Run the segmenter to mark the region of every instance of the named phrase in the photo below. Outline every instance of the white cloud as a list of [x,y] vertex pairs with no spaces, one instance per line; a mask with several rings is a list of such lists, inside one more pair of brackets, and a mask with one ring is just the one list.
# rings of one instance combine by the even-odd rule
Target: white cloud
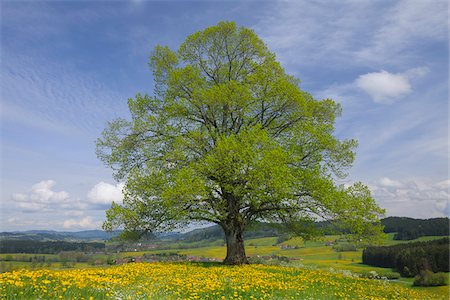
[[441,217],[449,215],[450,184],[450,180],[446,180],[438,182],[430,182],[426,180],[419,179],[401,180],[392,179],[385,176],[374,183],[369,184],[375,198],[383,208],[386,208],[388,215],[399,216],[406,216],[420,218]]
[[87,208],[87,204],[75,199],[71,198],[68,192],[64,191],[55,191],[54,187],[57,183],[53,180],[43,180],[38,183],[33,185],[29,193],[15,193],[11,195],[11,199],[14,202],[15,206],[21,210],[28,212],[45,211],[70,210],[82,210]]
[[56,183],[52,180],[45,180],[47,181],[42,181],[32,186],[32,190],[31,199],[40,202],[48,203],[57,202],[67,201],[69,197],[68,193],[64,191],[56,192],[51,190]]
[[365,74],[358,77],[356,81],[356,85],[370,95],[375,102],[380,103],[389,104],[394,102],[399,99],[399,98],[408,94],[412,91],[411,85],[408,79],[405,75],[399,74],[395,74],[382,70],[381,72],[377,72]]
[[64,221],[63,226],[64,228],[69,229],[99,229],[101,225],[101,221],[94,221],[93,218],[88,216],[77,220],[75,219],[71,219]]
[[380,185],[384,187],[401,187],[403,184],[400,182],[396,180],[393,180],[389,178],[385,177],[384,177],[380,179]]
[[56,183],[52,180],[45,180],[33,185],[30,193],[26,194],[18,193],[14,193],[11,197],[17,204],[18,207],[25,210],[39,210],[48,208],[51,206],[58,206],[69,203],[71,201],[69,195],[66,191],[54,191],[53,188]]
[[382,70],[379,72],[374,72],[361,75],[356,79],[355,84],[358,88],[369,94],[374,101],[378,103],[390,104],[409,94],[413,91],[411,81],[424,76],[429,72],[429,68],[425,67],[416,67],[408,70],[402,73],[392,73]]
[[124,187],[124,183],[119,183],[115,185],[109,184],[104,182],[100,182],[93,187],[88,193],[88,197],[91,203],[95,204],[106,205],[110,205],[113,201],[117,203],[121,203],[123,199],[123,195],[122,191]]

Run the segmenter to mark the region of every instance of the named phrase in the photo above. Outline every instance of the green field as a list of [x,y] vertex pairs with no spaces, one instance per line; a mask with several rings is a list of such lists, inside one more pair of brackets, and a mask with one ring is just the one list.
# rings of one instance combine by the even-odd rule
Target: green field
[[259,299],[395,299],[447,299],[447,295],[441,295],[422,289],[413,289],[383,281],[358,278],[343,274],[305,268],[259,265],[227,266],[217,263],[132,263],[106,268],[97,268],[56,271],[47,270],[31,271],[25,270],[0,274],[0,299],[113,299],[246,299],[250,300]]
[[[326,245],[326,243],[332,242],[340,238],[339,236],[326,236],[321,239],[313,241],[305,241],[298,237],[276,244],[277,238],[273,237],[251,239],[246,241],[246,254],[249,256],[284,256],[295,260],[289,262],[291,266],[335,271],[342,272],[348,271],[354,273],[367,273],[373,271],[381,275],[387,272],[392,272],[391,269],[375,267],[362,264],[362,250],[341,252],[337,252],[333,250],[331,245]],[[120,257],[138,256],[146,253],[150,254],[165,253],[176,253],[190,256],[223,259],[226,254],[226,246],[211,246],[208,247],[185,249],[155,250],[142,252],[122,252]],[[413,278],[403,278],[391,281],[396,284],[416,290],[424,290],[429,291],[438,297],[447,297],[449,294],[449,286],[422,288],[424,287],[412,287]],[[423,241],[438,239],[443,237],[437,236],[433,236],[424,237],[411,241],[399,241],[393,240],[393,234],[387,234],[385,239],[382,245],[391,245],[408,242]]]
[[[282,262],[283,265],[301,269],[316,270],[321,270],[335,274],[366,274],[370,272],[375,272],[381,276],[387,272],[393,272],[389,269],[373,267],[361,263],[362,250],[337,252],[332,248],[332,244],[341,243],[341,236],[326,236],[320,239],[312,241],[305,241],[301,238],[296,237],[277,244],[277,237],[271,237],[250,239],[245,241],[247,255],[254,258],[261,257],[263,263],[270,263],[269,257],[273,256],[290,258],[290,263]],[[58,270],[89,269],[95,269],[93,264],[72,262],[64,263],[58,261],[59,255],[41,254],[0,254],[0,271],[9,271],[23,269],[35,270],[42,269]],[[222,261],[226,254],[226,247],[221,245],[220,241],[213,241],[205,247],[199,247],[196,243],[193,248],[188,248],[188,243],[177,243],[183,248],[168,247],[164,250],[158,249],[147,251],[123,252],[108,256],[109,258],[118,257],[137,257],[147,254],[176,253],[182,255],[197,257],[215,258]],[[449,298],[449,286],[423,288],[425,287],[412,287],[413,278],[401,278],[389,282],[404,289],[420,292],[424,291],[437,298]],[[384,245],[392,245],[406,242],[393,240],[393,234],[388,234],[383,242]],[[46,262],[40,263],[29,261],[39,256],[45,256]],[[424,241],[443,237],[423,237],[413,241]],[[96,254],[91,257],[105,260],[107,255]],[[20,261],[8,261],[12,258]]]

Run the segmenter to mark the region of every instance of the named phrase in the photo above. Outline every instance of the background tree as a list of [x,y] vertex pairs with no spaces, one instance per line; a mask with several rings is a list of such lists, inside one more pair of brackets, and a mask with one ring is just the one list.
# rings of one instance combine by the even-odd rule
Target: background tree
[[243,240],[243,233],[246,227],[255,220],[299,224],[319,218],[330,218],[350,227],[359,236],[380,232],[380,227],[374,225],[383,211],[374,202],[367,187],[360,183],[347,188],[333,182],[345,177],[347,168],[352,165],[356,140],[339,140],[333,136],[335,118],[341,113],[340,105],[329,99],[318,101],[299,88],[299,80],[286,74],[271,52],[252,30],[227,21],[190,35],[175,53],[167,47],[157,46],[151,55],[150,64],[156,84],[154,97],[139,94],[128,102],[132,120],[118,119],[108,124],[97,144],[97,156],[115,170],[115,179],[126,181],[123,205],[113,203],[103,227],[108,230],[122,226],[126,232],[139,232],[175,229],[195,221],[216,223],[225,231],[227,254],[224,263],[241,264],[247,262]]

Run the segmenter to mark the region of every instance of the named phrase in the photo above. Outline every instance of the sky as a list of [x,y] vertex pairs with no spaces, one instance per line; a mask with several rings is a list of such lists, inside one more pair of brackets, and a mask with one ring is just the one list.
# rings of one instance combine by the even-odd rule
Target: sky
[[421,218],[449,216],[449,94],[449,49],[448,4],[446,0],[370,1],[74,1],[9,1],[1,0],[1,109],[1,210],[0,231],[43,229],[66,231],[100,229],[111,201],[121,202],[123,183],[113,181],[112,172],[95,156],[95,142],[108,122],[118,117],[128,118],[127,99],[138,94],[152,94],[154,85],[148,63],[151,50],[159,44],[175,49],[192,33],[226,20],[252,29],[276,55],[287,73],[300,78],[302,89],[311,93],[316,99],[331,98],[342,104],[343,113],[336,123],[336,136],[340,138],[356,138],[359,143],[354,164],[345,183],[361,181],[369,186],[378,204],[386,210],[386,216],[403,216]]

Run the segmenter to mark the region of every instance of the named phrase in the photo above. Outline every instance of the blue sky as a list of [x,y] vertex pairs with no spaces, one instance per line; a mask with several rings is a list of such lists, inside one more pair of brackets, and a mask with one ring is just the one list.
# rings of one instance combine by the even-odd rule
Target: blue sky
[[122,184],[113,181],[111,172],[95,157],[95,141],[109,119],[128,116],[127,99],[138,93],[153,93],[153,78],[148,66],[149,53],[158,43],[176,49],[188,35],[225,19],[253,29],[275,54],[287,72],[301,79],[301,87],[319,99],[332,98],[343,105],[343,115],[336,123],[336,135],[341,138],[356,138],[359,142],[356,159],[347,182],[361,181],[369,185],[377,202],[391,215],[425,218],[447,216],[449,210],[448,133],[448,1],[409,0],[405,1],[328,1],[47,1],[1,1],[1,231],[36,229],[77,230],[100,228],[105,210],[113,200],[120,201]]

